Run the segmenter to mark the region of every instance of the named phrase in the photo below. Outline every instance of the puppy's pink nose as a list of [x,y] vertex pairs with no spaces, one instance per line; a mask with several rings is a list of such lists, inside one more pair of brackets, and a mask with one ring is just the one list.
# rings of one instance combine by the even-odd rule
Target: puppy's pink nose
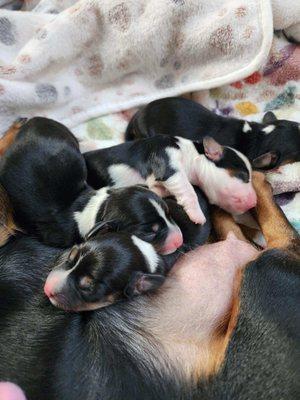
[[0,382],[0,399],[3,400],[26,400],[25,396],[23,392],[20,388],[20,387],[10,382]]
[[248,209],[255,207],[257,203],[257,197],[255,192],[254,191],[250,193],[247,197],[245,203],[246,207],[248,207]]
[[183,244],[183,238],[181,230],[178,227],[169,233],[163,246],[160,252],[161,254],[165,255],[173,253],[173,252]]
[[51,282],[49,283],[47,280],[44,287],[44,292],[48,298],[52,297],[53,296],[53,292]]
[[56,271],[52,271],[49,275],[44,286],[44,292],[48,298],[54,296],[57,291],[57,289],[61,286],[62,280],[62,272]]

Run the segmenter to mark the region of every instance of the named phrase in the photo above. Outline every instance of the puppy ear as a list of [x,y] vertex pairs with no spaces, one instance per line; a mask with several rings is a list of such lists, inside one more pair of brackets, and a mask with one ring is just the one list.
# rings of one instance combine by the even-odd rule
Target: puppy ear
[[165,279],[164,275],[155,274],[148,274],[140,272],[135,272],[132,276],[129,282],[125,288],[124,293],[127,297],[131,298],[135,296],[143,294],[157,289],[164,283]]
[[264,115],[262,122],[264,123],[262,124],[269,124],[277,120],[277,118],[273,112],[269,111]]
[[90,239],[94,236],[99,233],[103,234],[109,232],[114,231],[118,231],[119,227],[118,221],[114,220],[109,220],[111,221],[103,221],[96,223],[93,227],[86,235],[84,239],[86,241]]
[[262,169],[265,168],[271,168],[275,167],[279,158],[279,156],[276,152],[272,151],[267,153],[266,153],[256,158],[252,161],[252,164],[254,168]]
[[209,136],[205,136],[203,139],[203,145],[206,157],[213,161],[218,161],[222,158],[223,154],[223,146],[216,142],[213,138]]

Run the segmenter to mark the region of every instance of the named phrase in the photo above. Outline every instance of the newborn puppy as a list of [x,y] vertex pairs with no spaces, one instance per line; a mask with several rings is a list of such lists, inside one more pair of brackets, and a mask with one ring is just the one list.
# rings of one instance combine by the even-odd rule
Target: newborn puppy
[[154,101],[142,108],[134,115],[129,124],[125,135],[127,140],[140,139],[160,134],[183,137],[192,140],[201,140],[208,134],[223,145],[230,146],[240,151],[247,156],[254,168],[265,169],[270,169],[288,162],[300,161],[300,139],[298,122],[277,119],[275,115],[270,111],[265,114],[262,123],[252,122],[218,115],[192,100],[178,97],[171,97]]
[[155,290],[164,282],[165,267],[163,260],[159,256],[152,245],[140,239],[136,236],[122,233],[105,233],[79,246],[75,246],[69,251],[60,256],[55,267],[49,275],[44,286],[44,291],[54,306],[70,311],[86,311],[93,310],[110,305],[123,298],[130,297]]
[[167,208],[164,202],[155,194],[143,187],[126,188],[118,191],[105,189],[98,191],[93,190],[86,182],[87,174],[84,158],[80,152],[77,140],[71,132],[64,126],[55,121],[45,118],[35,117],[22,126],[14,142],[1,159],[0,170],[0,181],[8,194],[14,210],[15,219],[18,226],[28,233],[33,235],[46,244],[57,247],[70,247],[75,243],[79,243],[96,223],[110,220],[110,227],[119,230],[124,230],[132,233],[136,231],[136,235],[149,242],[153,242],[157,249],[164,254],[174,251],[182,244],[182,235],[178,227],[166,214]]
[[85,206],[82,211],[78,211],[74,213],[74,217],[78,225],[79,231],[82,237],[83,237],[94,228],[98,231],[123,231],[134,235],[147,242],[152,243],[158,252],[165,255],[173,252],[182,245],[183,241],[182,233],[179,227],[174,221],[165,201],[146,187],[141,185],[136,185],[128,187],[113,189],[106,187],[99,190],[96,193]]
[[182,205],[191,220],[196,223],[205,224],[205,218],[192,185],[200,187],[205,193],[210,203],[215,204],[232,213],[242,213],[255,206],[256,202],[256,195],[251,184],[251,176],[252,170],[249,162],[245,156],[232,148],[220,145],[214,139],[207,137],[203,138],[203,143],[195,142],[178,137],[159,135],[153,137],[132,142],[128,142],[112,147],[90,152],[84,154],[88,171],[88,183],[95,187],[110,185],[114,187],[145,183],[153,190],[162,196],[170,194],[175,196],[178,204]]

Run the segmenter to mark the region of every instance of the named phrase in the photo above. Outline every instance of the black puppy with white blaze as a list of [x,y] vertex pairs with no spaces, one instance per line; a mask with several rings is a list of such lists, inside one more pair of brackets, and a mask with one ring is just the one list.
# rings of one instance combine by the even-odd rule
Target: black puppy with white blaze
[[81,210],[74,212],[74,218],[77,224],[81,237],[85,237],[92,229],[94,232],[107,231],[122,231],[137,236],[141,239],[154,245],[155,249],[161,254],[167,255],[173,252],[182,245],[183,240],[182,233],[180,229],[173,219],[166,202],[145,186],[141,185],[135,185],[127,187],[115,188],[104,187],[95,192]]
[[97,235],[79,246],[74,246],[71,250],[64,253],[57,260],[56,265],[47,278],[44,288],[44,291],[54,306],[70,311],[89,311],[110,305],[126,296],[130,297],[152,291],[161,286],[165,279],[166,270],[163,259],[159,256],[152,245],[140,239],[136,236],[118,232]]
[[251,175],[252,171],[250,163],[244,155],[234,149],[220,145],[213,138],[205,137],[201,143],[188,140],[183,138],[159,135],[149,138],[120,144],[112,147],[90,152],[84,154],[88,171],[88,183],[94,187],[100,187],[106,185],[110,185],[114,187],[125,186],[142,183],[146,183],[150,189],[162,196],[173,195],[186,212],[193,222],[201,224],[205,223],[205,218],[192,185],[200,187],[206,195],[210,203],[218,205],[228,211],[234,213],[242,213],[255,206],[256,202],[256,195],[251,183]]
[[18,225],[28,233],[33,235],[46,244],[58,247],[70,247],[75,243],[79,243],[97,222],[109,221],[111,226],[118,230],[124,230],[130,233],[134,232],[144,240],[153,243],[159,251],[165,254],[176,250],[182,243],[182,235],[178,227],[166,214],[167,208],[164,202],[160,197],[143,187],[126,188],[118,191],[105,189],[96,191],[87,184],[87,172],[84,159],[79,150],[78,141],[66,127],[55,121],[45,118],[36,117],[30,120],[22,127],[13,144],[7,151],[1,160],[0,167],[0,181],[8,193],[15,213],[15,219]]
[[157,100],[150,103],[141,109],[134,115],[129,124],[125,135],[127,140],[139,139],[154,136],[159,134],[179,136],[192,140],[201,140],[208,134],[223,145],[230,146],[240,151],[248,157],[253,167],[270,169],[287,162],[293,162],[300,161],[300,125],[296,122],[285,120],[278,120],[273,112],[266,112],[262,123],[250,122],[233,118],[228,118],[218,115],[199,104],[189,99],[175,97]]

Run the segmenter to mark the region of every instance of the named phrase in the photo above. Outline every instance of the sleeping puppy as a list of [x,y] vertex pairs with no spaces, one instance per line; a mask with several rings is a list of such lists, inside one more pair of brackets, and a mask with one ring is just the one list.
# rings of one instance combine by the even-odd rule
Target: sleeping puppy
[[127,140],[139,139],[154,136],[160,134],[183,137],[192,140],[201,140],[208,134],[223,145],[230,146],[240,151],[247,156],[254,168],[263,169],[271,169],[288,162],[300,161],[300,146],[299,123],[292,121],[277,119],[275,115],[270,111],[265,114],[262,123],[253,122],[220,116],[192,100],[178,97],[155,100],[139,110],[130,121],[125,136]]
[[136,185],[123,188],[115,188],[104,187],[95,192],[83,209],[74,213],[74,218],[77,223],[81,237],[86,237],[88,232],[123,231],[134,235],[147,242],[152,243],[158,252],[165,255],[173,252],[182,245],[183,241],[182,233],[178,225],[174,220],[166,202],[145,186],[141,185]]
[[124,230],[130,233],[136,231],[136,235],[149,242],[153,242],[157,249],[164,254],[174,251],[182,244],[182,235],[177,225],[166,214],[167,208],[163,200],[149,190],[143,187],[137,187],[114,190],[106,188],[96,191],[86,183],[87,174],[85,162],[79,150],[78,142],[72,133],[64,126],[55,121],[44,118],[37,117],[30,120],[22,127],[13,144],[6,152],[1,160],[0,169],[0,181],[8,193],[13,207],[17,224],[28,233],[33,235],[46,244],[57,247],[70,247],[75,243],[79,243],[96,223],[110,220],[110,227],[119,230]]
[[191,220],[196,223],[205,224],[205,218],[192,185],[200,187],[206,195],[210,203],[215,204],[232,213],[242,213],[255,206],[256,202],[256,195],[251,183],[252,170],[249,162],[243,154],[229,147],[222,146],[210,137],[205,137],[201,143],[188,140],[183,138],[160,135],[144,139],[123,143],[119,145],[86,153],[84,155],[88,171],[88,183],[94,187],[108,185],[115,187],[145,183],[154,191],[162,196],[172,194],[180,206],[181,204]]
[[[211,226],[208,201],[199,188],[195,188],[199,202],[204,211],[207,220],[204,225],[194,224],[174,198],[167,198],[166,203],[168,207],[168,212],[172,217],[183,233],[183,243],[176,251],[162,252],[165,256],[159,256],[152,244],[148,243],[140,238],[149,239],[150,234],[153,244],[155,241],[151,235],[162,235],[165,228],[160,224],[154,232],[150,225],[146,234],[146,227],[136,228],[131,231],[129,227],[126,233],[107,231],[117,229],[112,225],[113,221],[96,224],[86,237],[86,242],[67,251],[59,257],[54,268],[47,278],[44,290],[53,305],[71,311],[84,311],[98,309],[112,304],[127,297],[143,294],[156,289],[161,286],[165,279],[166,274],[182,254],[206,242],[210,232]],[[124,215],[131,212],[132,207],[129,203],[124,211]],[[114,189],[122,197],[126,189]],[[113,205],[110,210],[115,213]],[[132,233],[138,233],[138,237]]]
[[164,275],[166,271],[163,260],[157,253],[152,245],[140,239],[136,236],[118,232],[102,234],[94,238],[89,237],[87,242],[78,246],[74,246],[71,250],[64,253],[58,258],[56,265],[46,280],[44,291],[54,306],[70,311],[86,311],[98,309],[112,304],[119,300],[152,291],[161,286],[165,279]]

